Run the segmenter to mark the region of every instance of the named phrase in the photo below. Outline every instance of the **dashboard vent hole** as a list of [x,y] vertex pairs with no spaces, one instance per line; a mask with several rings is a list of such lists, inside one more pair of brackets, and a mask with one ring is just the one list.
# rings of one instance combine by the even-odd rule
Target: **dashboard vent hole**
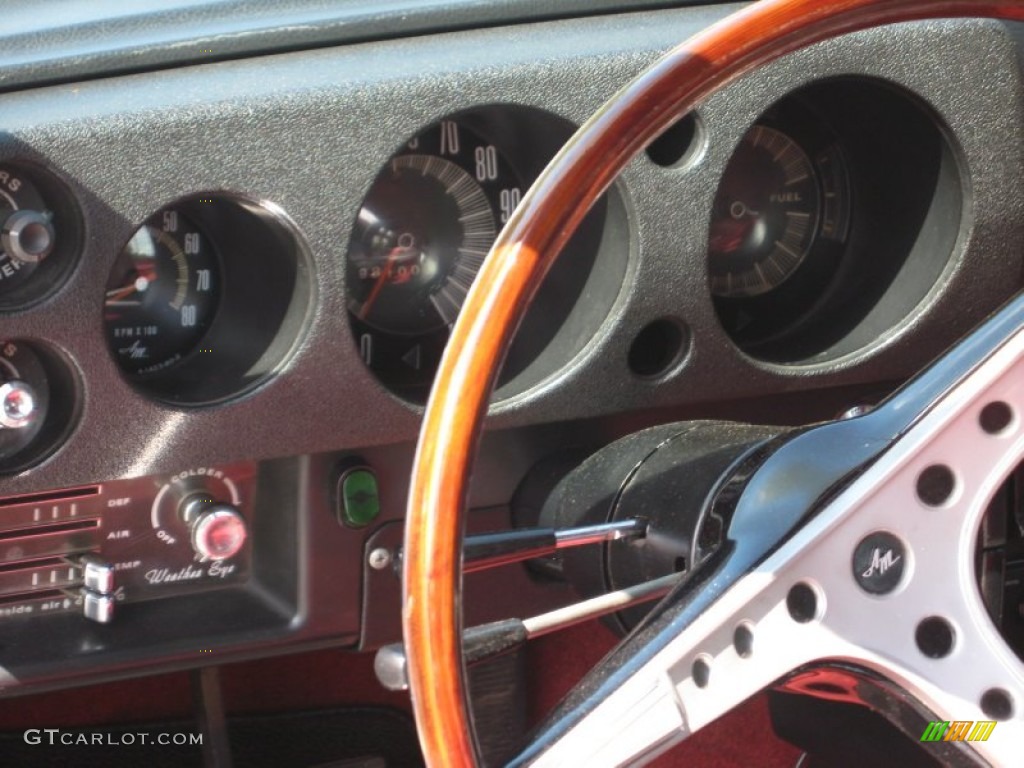
[[668,128],[648,146],[646,152],[651,161],[660,166],[668,168],[682,168],[693,164],[702,153],[705,134],[699,119],[695,113],[689,113]]
[[682,359],[689,345],[689,331],[683,324],[676,320],[668,318],[661,318],[646,325],[637,335],[630,348],[628,356],[628,364],[631,371],[638,376],[645,378],[656,378],[665,375]]

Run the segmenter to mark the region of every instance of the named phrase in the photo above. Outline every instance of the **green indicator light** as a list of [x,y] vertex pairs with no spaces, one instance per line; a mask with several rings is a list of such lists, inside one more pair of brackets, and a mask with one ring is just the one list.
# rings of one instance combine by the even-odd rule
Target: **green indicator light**
[[367,468],[349,470],[343,477],[341,483],[342,512],[343,522],[348,525],[355,527],[361,527],[367,525],[377,518],[380,512],[380,503],[378,486],[376,478],[372,471]]

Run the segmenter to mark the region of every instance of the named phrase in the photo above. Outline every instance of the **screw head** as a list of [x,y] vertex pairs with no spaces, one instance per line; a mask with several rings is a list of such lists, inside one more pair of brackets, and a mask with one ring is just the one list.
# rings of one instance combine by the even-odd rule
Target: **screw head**
[[367,560],[367,564],[372,568],[376,570],[382,570],[388,567],[392,561],[392,556],[390,550],[380,547],[372,550],[369,554]]

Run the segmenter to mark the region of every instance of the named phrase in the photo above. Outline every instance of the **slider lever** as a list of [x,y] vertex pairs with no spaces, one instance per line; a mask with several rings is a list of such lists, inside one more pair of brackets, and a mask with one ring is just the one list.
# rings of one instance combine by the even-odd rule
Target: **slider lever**
[[[466,664],[470,665],[495,655],[515,649],[530,639],[635,605],[662,597],[682,580],[684,573],[674,573],[669,575],[599,596],[523,620],[517,619],[500,620],[468,629],[463,632],[463,654]],[[402,643],[394,643],[378,648],[374,664],[375,672],[382,685],[389,690],[407,690],[408,684],[406,652]]]
[[636,537],[642,537],[646,534],[647,522],[636,518],[607,523],[563,529],[545,528],[528,528],[470,535],[465,536],[463,547],[463,573],[469,573],[552,554],[562,549]]

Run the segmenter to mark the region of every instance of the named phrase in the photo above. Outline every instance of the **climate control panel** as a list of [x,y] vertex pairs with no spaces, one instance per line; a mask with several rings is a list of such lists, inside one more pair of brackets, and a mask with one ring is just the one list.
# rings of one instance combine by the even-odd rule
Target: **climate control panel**
[[117,605],[236,585],[250,576],[256,465],[250,462],[216,467],[193,467],[171,475],[160,475],[0,499],[0,619],[77,612],[103,624],[115,620]]

